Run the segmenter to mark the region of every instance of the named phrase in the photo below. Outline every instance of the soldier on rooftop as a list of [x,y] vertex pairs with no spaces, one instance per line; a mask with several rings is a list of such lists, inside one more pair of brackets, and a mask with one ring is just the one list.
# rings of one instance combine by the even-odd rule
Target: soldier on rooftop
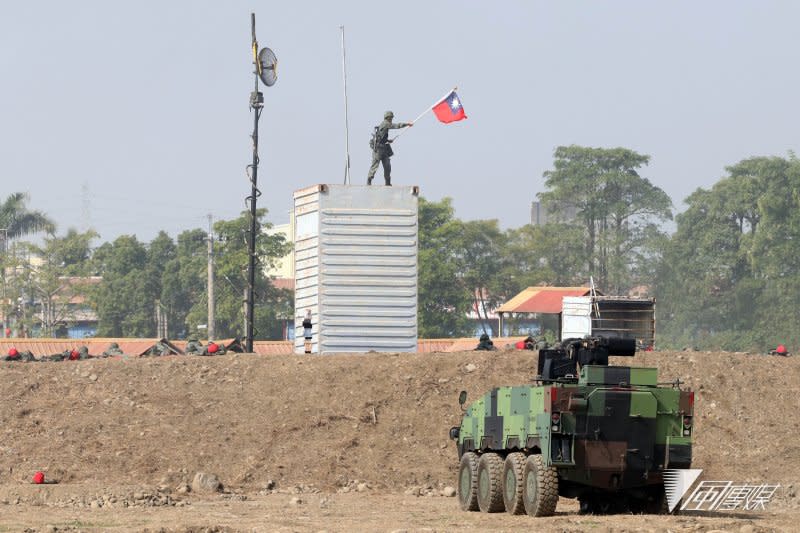
[[388,137],[390,129],[398,129],[413,126],[413,123],[392,123],[394,115],[392,111],[387,111],[384,115],[384,120],[376,127],[369,145],[373,149],[372,156],[372,163],[368,173],[367,184],[371,185],[379,164],[383,164],[385,184],[391,186],[391,170],[390,157],[394,154],[390,144],[392,142]]

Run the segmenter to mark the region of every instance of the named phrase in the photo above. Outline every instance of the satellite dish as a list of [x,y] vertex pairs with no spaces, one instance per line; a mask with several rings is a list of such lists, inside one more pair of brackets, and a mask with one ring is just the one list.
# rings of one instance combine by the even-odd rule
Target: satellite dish
[[258,55],[259,77],[264,84],[269,87],[274,85],[277,79],[277,59],[273,51],[269,48],[264,47]]

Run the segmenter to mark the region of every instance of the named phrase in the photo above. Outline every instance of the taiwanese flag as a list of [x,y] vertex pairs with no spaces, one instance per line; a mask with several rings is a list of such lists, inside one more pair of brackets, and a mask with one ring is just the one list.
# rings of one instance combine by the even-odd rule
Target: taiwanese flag
[[449,123],[461,120],[467,118],[460,100],[455,91],[451,91],[449,95],[435,105],[432,109],[439,121],[445,123]]

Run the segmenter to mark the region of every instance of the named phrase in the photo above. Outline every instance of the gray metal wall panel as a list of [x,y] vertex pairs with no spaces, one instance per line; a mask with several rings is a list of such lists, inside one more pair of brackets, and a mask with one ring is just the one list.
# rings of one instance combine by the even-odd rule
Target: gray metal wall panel
[[[319,316],[319,333],[315,332],[315,353],[386,351],[416,352],[417,347],[417,293],[418,201],[416,187],[399,187],[324,185],[317,189],[318,208],[310,199],[314,193],[311,188],[295,193],[295,215],[307,217],[306,222],[319,221],[316,233],[305,223],[306,244],[318,238],[316,254],[307,246],[300,251],[300,242],[296,242],[296,300],[297,316],[302,317],[315,298]],[[302,352],[302,339],[295,343],[296,351]],[[301,317],[298,322],[298,336],[302,337]]]
[[312,310],[312,354],[319,351],[319,307],[318,302],[319,282],[319,190],[315,186],[295,192],[294,198],[295,204],[295,218],[295,309],[296,313],[295,332],[295,353],[304,353],[305,349],[302,322],[307,310]]

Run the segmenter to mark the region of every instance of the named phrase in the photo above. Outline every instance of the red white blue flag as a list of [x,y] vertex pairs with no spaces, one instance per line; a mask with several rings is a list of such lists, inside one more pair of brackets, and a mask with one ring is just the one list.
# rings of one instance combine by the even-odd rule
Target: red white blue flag
[[431,108],[440,122],[449,123],[461,120],[467,118],[464,111],[461,101],[455,91],[451,91],[449,95],[448,95],[438,103]]

